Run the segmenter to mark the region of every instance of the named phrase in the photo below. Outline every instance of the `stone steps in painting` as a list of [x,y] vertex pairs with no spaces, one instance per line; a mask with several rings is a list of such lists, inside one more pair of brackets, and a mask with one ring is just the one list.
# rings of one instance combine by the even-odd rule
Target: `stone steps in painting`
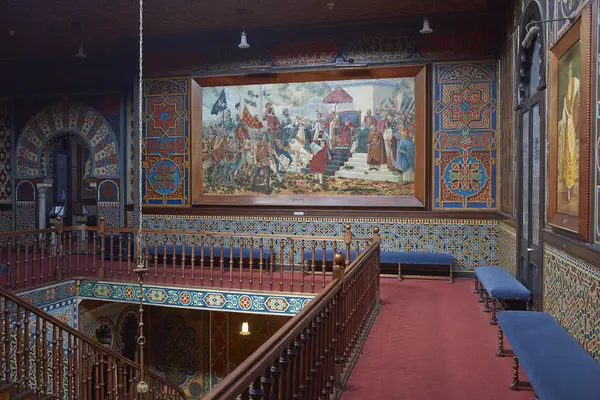
[[334,176],[338,172],[351,156],[349,149],[344,147],[345,148],[336,148],[331,151],[332,160],[330,162],[327,166],[326,170],[324,174],[326,176]]
[[344,165],[345,166],[335,173],[335,177],[340,177],[373,181],[401,182],[401,176],[389,170],[384,164],[377,170],[369,170],[369,166],[367,163],[367,153],[354,153]]

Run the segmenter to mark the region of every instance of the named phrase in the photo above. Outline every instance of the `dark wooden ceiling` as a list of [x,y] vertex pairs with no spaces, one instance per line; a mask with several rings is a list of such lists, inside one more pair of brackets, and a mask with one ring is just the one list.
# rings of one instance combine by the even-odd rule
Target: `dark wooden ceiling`
[[[260,27],[282,27],[307,24],[320,25],[387,20],[410,16],[449,14],[460,14],[471,13],[491,15],[506,4],[506,0],[144,0],[145,33],[149,36],[174,35],[206,30],[239,30]],[[84,44],[88,53],[96,51],[105,54],[122,40],[136,40],[138,25],[138,0],[0,0],[0,60],[13,60],[72,57],[80,43]],[[333,9],[329,9],[328,3],[334,3]]]

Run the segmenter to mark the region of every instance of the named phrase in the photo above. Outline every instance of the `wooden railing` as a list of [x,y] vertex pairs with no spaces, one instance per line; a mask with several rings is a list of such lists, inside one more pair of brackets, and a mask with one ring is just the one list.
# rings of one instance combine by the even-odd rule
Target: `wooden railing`
[[337,255],[337,265],[333,281],[300,312],[205,396],[205,400],[262,399],[266,400],[317,399],[327,399],[340,394],[368,328],[380,305],[379,286],[379,269],[380,241],[377,229],[374,239],[366,250],[346,269],[343,255]]
[[[149,272],[145,280],[149,283],[190,286],[237,288],[241,289],[314,293],[323,289],[333,280],[332,274],[333,262],[330,256],[324,267],[320,260],[325,258],[327,251],[344,254],[346,266],[367,248],[370,238],[361,238],[354,236],[348,224],[342,236],[309,236],[242,234],[223,232],[142,230],[144,259]],[[10,290],[18,290],[65,279],[76,279],[90,278],[114,281],[137,281],[133,270],[137,267],[135,232],[133,228],[107,228],[102,218],[98,227],[77,226],[64,227],[59,219],[56,228],[24,232],[0,233],[0,264],[4,273],[0,275],[0,285]]]
[[3,381],[16,384],[17,393],[31,391],[39,398],[50,396],[55,399],[82,400],[129,399],[187,399],[182,390],[150,372],[145,372],[144,379],[149,388],[148,393],[138,394],[137,387],[140,377],[139,367],[127,359],[115,353],[53,317],[19,299],[0,287],[0,377]]

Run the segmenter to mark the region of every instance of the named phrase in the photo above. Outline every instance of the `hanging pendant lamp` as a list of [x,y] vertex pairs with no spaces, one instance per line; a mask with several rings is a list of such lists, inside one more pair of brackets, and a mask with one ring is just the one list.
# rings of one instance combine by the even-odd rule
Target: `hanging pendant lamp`
[[247,41],[247,36],[245,31],[244,29],[241,33],[240,43],[239,43],[238,47],[243,49],[247,48],[251,47],[250,46]]
[[87,55],[85,54],[83,45],[80,45],[78,49],[78,51],[75,55],[76,58],[80,58],[83,59],[87,57]]
[[427,17],[424,17],[422,30],[421,28],[420,33],[423,34],[429,34],[433,32],[433,31],[431,28],[428,20]]

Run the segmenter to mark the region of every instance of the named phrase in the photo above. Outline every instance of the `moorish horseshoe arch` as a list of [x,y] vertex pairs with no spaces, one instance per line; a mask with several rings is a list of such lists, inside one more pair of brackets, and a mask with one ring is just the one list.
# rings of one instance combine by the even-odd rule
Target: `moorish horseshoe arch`
[[87,143],[90,152],[92,176],[96,178],[120,178],[119,155],[119,149],[115,133],[102,115],[92,108],[84,104],[78,103],[59,103],[44,108],[27,122],[19,137],[16,150],[16,179],[44,178],[42,166],[44,148],[48,142],[60,134],[69,133],[77,135]]

